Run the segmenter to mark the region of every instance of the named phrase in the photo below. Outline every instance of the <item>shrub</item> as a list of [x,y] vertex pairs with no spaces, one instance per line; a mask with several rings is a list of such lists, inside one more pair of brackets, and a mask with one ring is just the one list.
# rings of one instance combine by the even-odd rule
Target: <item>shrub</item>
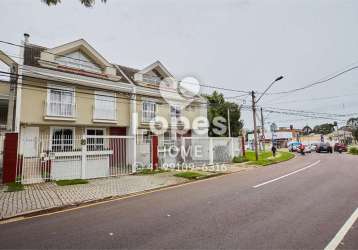
[[244,156],[235,156],[232,161],[234,162],[232,163],[241,163],[246,162],[249,160]]
[[358,148],[356,147],[352,147],[350,148],[349,149],[349,153],[353,155],[358,155]]

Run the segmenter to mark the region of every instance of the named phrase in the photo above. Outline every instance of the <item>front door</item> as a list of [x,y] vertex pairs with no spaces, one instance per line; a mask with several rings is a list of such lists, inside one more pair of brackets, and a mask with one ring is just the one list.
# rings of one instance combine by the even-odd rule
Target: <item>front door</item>
[[[112,176],[116,176],[122,174],[128,174],[131,169],[132,168],[128,165],[127,154],[127,147],[129,146],[128,139],[119,137],[114,137],[109,139],[109,143],[110,147],[113,152],[113,153],[110,158],[110,173]],[[128,130],[124,127],[111,127],[109,130],[110,135],[113,136],[126,136],[126,131]]]

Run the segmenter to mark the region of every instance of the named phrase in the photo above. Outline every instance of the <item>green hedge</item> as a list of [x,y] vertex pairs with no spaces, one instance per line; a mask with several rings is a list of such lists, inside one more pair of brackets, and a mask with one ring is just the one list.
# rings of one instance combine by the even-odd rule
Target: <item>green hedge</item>
[[234,162],[232,163],[241,163],[249,161],[248,160],[246,157],[242,156],[235,156],[232,161]]
[[356,147],[350,147],[349,149],[349,153],[353,155],[358,155],[358,148]]

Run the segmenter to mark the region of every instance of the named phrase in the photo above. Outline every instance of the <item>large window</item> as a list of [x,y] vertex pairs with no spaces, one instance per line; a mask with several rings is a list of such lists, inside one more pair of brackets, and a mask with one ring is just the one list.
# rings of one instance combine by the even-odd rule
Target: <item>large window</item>
[[116,120],[116,102],[115,93],[104,92],[96,91],[95,99],[94,118],[94,119],[103,120]]
[[[95,129],[87,129],[87,133],[86,134],[91,138],[87,138],[87,150],[90,151],[100,150],[104,150],[104,139],[100,136],[104,136],[104,129],[97,129],[93,128]],[[98,137],[98,138],[95,137],[99,136]]]
[[144,103],[143,101],[142,116],[143,122],[150,122],[155,120],[156,114],[156,103],[149,101],[145,101]]
[[102,72],[101,68],[96,65],[95,63],[91,62],[91,60],[81,52],[80,51],[76,51],[76,52],[71,53],[64,56],[59,56],[54,60],[61,65],[73,68],[76,68],[81,69],[86,71],[90,71],[98,73]]
[[68,117],[74,117],[75,115],[75,106],[74,89],[55,86],[50,86],[50,88],[48,91],[47,113],[47,115],[51,116]]
[[52,133],[52,148],[51,146],[52,151],[57,152],[68,151],[72,151],[73,147],[73,143],[74,131],[72,128],[53,128]]

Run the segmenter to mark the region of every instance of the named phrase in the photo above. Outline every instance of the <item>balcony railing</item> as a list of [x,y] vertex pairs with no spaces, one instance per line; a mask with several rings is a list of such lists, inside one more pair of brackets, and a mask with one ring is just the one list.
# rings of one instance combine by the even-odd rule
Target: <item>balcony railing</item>
[[116,122],[117,120],[117,111],[116,107],[112,108],[104,109],[106,108],[100,108],[93,106],[93,120],[96,121],[105,121]]
[[161,78],[159,77],[153,76],[143,75],[143,82],[147,83],[156,84],[160,84],[161,80]]
[[77,108],[76,104],[69,103],[65,103],[57,102],[49,101],[51,102],[45,102],[44,107],[44,112],[46,117],[50,117],[69,118],[75,118],[76,116],[76,112]]

